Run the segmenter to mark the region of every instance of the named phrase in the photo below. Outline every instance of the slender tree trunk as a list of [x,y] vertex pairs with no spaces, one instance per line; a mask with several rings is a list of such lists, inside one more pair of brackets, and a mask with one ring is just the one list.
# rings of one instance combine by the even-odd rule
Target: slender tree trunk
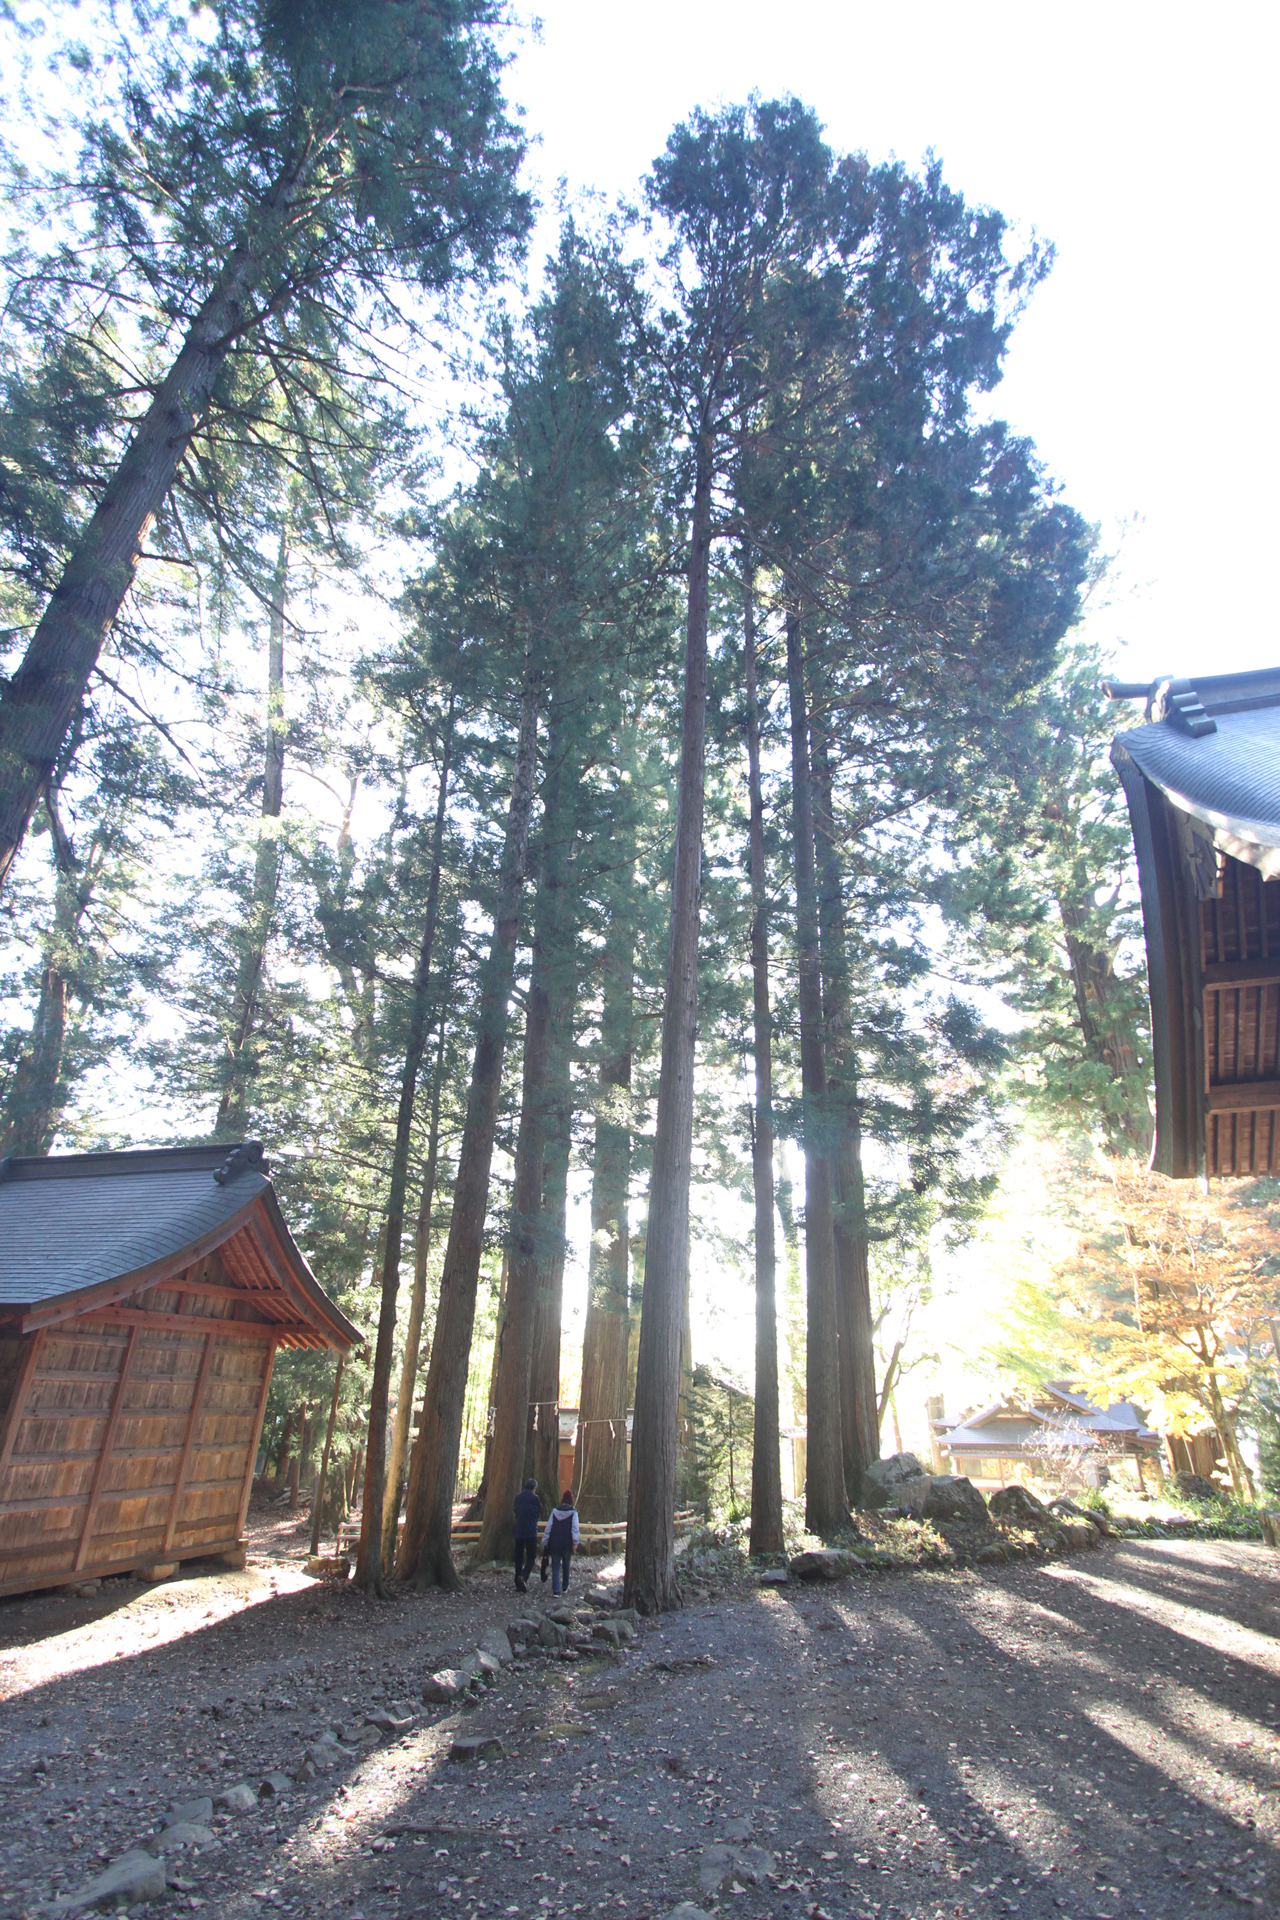
[[1251,1477],[1240,1450],[1234,1426],[1221,1393],[1216,1373],[1211,1366],[1207,1371],[1207,1380],[1214,1424],[1225,1457],[1237,1500],[1243,1503],[1251,1502],[1254,1497]]
[[573,982],[557,981],[548,1085],[548,1119],[541,1227],[538,1248],[538,1280],[529,1389],[530,1408],[526,1442],[525,1475],[535,1477],[547,1513],[559,1496],[559,1405],[562,1309],[567,1219],[567,1181],[571,1148],[571,1079]]
[[631,1165],[630,1097],[634,1014],[634,865],[624,859],[612,895],[602,963],[601,1061],[597,1096],[591,1207],[591,1236],[576,1460],[577,1506],[582,1517],[607,1525],[625,1518],[627,1498],[626,1445],[627,1368],[629,1329],[628,1272],[629,1238],[628,1201]]
[[339,1353],[336,1367],[329,1414],[318,1475],[314,1493],[310,1551],[313,1556],[319,1555],[322,1525],[322,1513],[333,1437],[339,1401],[341,1383],[346,1357]]
[[781,1472],[776,1286],[772,1039],[769,977],[767,905],[754,610],[754,568],[749,552],[744,555],[744,653],[749,803],[749,852],[752,907],[751,944],[753,991],[753,1030],[756,1094],[752,1131],[755,1249],[755,1387],[749,1551],[754,1556],[784,1551]]
[[63,572],[16,672],[0,693],[0,889],[7,880],[16,851],[84,697],[99,652],[133,580],[147,532],[169,492],[234,337],[244,322],[246,301],[258,274],[259,252],[242,247],[233,252],[197,314],[171,368],[141,421]]
[[402,1080],[384,1234],[380,1307],[371,1391],[360,1543],[355,1576],[356,1584],[370,1594],[385,1595],[382,1546],[386,1475],[386,1427],[395,1331],[404,1212],[417,1082],[425,1041],[430,988],[430,966],[437,914],[441,858],[453,738],[454,697],[451,693],[443,743],[427,907],[413,983],[413,995]]
[[268,671],[263,790],[252,895],[248,915],[239,937],[240,951],[228,1030],[226,1073],[215,1128],[216,1137],[241,1139],[247,1130],[248,1089],[254,1068],[251,1034],[260,1009],[267,946],[275,914],[279,877],[279,824],[282,808],[285,737],[284,706],[284,636],[289,550],[289,526],[287,513],[282,520],[269,612],[268,639]]
[[864,1181],[857,1096],[857,1063],[851,1033],[847,926],[842,872],[835,829],[832,770],[825,729],[811,726],[815,849],[818,876],[822,985],[828,1096],[832,1130],[833,1228],[836,1264],[843,1466],[847,1498],[855,1505],[860,1498],[864,1471],[880,1454]]
[[829,1126],[822,1024],[822,985],[804,667],[799,619],[788,613],[786,624],[792,758],[793,816],[805,1167],[805,1241],[807,1292],[807,1430],[806,1525],[810,1531],[826,1537],[847,1524],[841,1432],[835,1259]]
[[438,1166],[439,1129],[448,1005],[441,1009],[426,1168],[422,1185],[415,1238],[415,1269],[407,1322],[399,1392],[396,1404],[389,1447],[382,1524],[382,1556],[384,1568],[394,1564],[396,1534],[414,1400],[424,1315],[432,1214]]
[[455,1590],[460,1583],[451,1557],[450,1532],[493,1148],[525,874],[537,754],[537,688],[531,672],[524,693],[491,947],[484,971],[476,1044],[420,1429],[413,1451],[406,1500],[406,1517],[397,1555],[397,1573],[423,1587],[439,1584]]
[[547,1120],[547,1084],[553,1024],[551,981],[565,960],[561,948],[567,936],[563,881],[560,729],[554,717],[549,728],[541,872],[534,918],[533,958],[526,1012],[521,1105],[509,1230],[510,1262],[505,1315],[501,1318],[484,1520],[474,1557],[479,1561],[503,1558],[510,1544],[514,1500],[523,1478],[529,1415],[532,1350],[537,1303]]
[[712,536],[710,453],[702,438],[698,444],[691,531],[683,714],[669,950],[637,1373],[624,1589],[625,1600],[646,1615],[680,1605],[674,1570],[674,1522],[679,1410],[681,1320],[687,1272],[697,994],[701,845],[703,824],[709,562]]
[[800,1238],[794,1211],[792,1183],[787,1172],[785,1154],[780,1157],[777,1185],[778,1214],[782,1225],[785,1261],[784,1282],[784,1302],[788,1349],[787,1380],[791,1406],[790,1424],[804,1427],[807,1421],[805,1306],[801,1264]]

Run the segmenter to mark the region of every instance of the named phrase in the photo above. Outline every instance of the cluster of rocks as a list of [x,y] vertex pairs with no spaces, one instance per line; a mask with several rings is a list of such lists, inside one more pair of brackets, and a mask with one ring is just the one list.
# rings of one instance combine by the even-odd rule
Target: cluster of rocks
[[[902,1453],[873,1464],[864,1476],[862,1505],[882,1518],[932,1522],[943,1546],[922,1551],[923,1564],[998,1566],[1024,1553],[1064,1552],[1098,1546],[1103,1536],[1115,1532],[1105,1516],[1061,1496],[1047,1505],[1018,1483],[998,1490],[988,1502],[967,1477],[929,1474],[914,1454]],[[894,1554],[857,1539],[850,1546],[807,1551],[789,1562],[789,1575],[805,1580],[836,1580],[857,1572],[896,1564]],[[771,1570],[762,1579],[772,1585],[787,1576]]]
[[[635,1639],[639,1619],[634,1609],[619,1607],[615,1596],[597,1588],[588,1591],[585,1606],[556,1603],[540,1614],[531,1614],[511,1620],[505,1629],[490,1627],[483,1631],[474,1650],[459,1666],[442,1668],[431,1674],[422,1687],[423,1703],[430,1706],[455,1706],[470,1702],[517,1661],[541,1655],[574,1662],[585,1654],[620,1653]],[[450,1758],[461,1762],[502,1757],[501,1743],[494,1736],[460,1736],[451,1743]]]
[[170,1886],[182,1886],[179,1857],[187,1850],[213,1844],[221,1827],[292,1785],[284,1775],[267,1775],[256,1792],[247,1782],[238,1783],[215,1794],[172,1804],[156,1833],[125,1853],[76,1890],[55,1898],[44,1910],[50,1916],[75,1915],[163,1897]]

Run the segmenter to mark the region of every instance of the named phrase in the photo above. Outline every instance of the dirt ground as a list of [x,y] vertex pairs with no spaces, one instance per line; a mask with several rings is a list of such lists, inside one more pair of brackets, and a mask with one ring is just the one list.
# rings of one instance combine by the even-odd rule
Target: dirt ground
[[[369,1709],[406,1704],[413,1725],[240,1816],[216,1816],[214,1842],[168,1859],[181,1884],[143,1913],[199,1909],[234,1920],[268,1913],[382,1920],[429,1910],[467,1920],[547,1920],[566,1913],[648,1920],[684,1900],[746,1920],[805,1915],[811,1920],[985,1920],[985,1916],[1211,1916],[1280,1911],[1280,1559],[1253,1544],[1124,1540],[1066,1560],[976,1573],[867,1574],[829,1586],[764,1589],[714,1559],[698,1574],[710,1597],[641,1630],[625,1653],[518,1661],[473,1708],[423,1708],[422,1679],[473,1646],[478,1632],[529,1611],[504,1575],[476,1573],[462,1596],[406,1595],[380,1606],[304,1576],[296,1528],[260,1522],[245,1573],[186,1573],[159,1587],[114,1581],[91,1600],[46,1595],[0,1603],[0,1913],[29,1915],[153,1832],[170,1804],[295,1768],[321,1730],[354,1727]],[[752,1849],[718,1894],[699,1886],[708,1848],[722,1841]],[[446,1757],[456,1733],[497,1732],[506,1757],[464,1767]],[[600,1567],[574,1565],[575,1598]]]

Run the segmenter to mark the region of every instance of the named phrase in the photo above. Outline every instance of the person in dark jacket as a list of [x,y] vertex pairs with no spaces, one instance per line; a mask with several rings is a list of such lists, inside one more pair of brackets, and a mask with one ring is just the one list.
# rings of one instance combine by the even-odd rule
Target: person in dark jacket
[[527,1579],[532,1570],[536,1556],[540,1508],[536,1480],[530,1478],[525,1481],[523,1489],[515,1497],[513,1522],[515,1587],[522,1593],[527,1592]]
[[579,1541],[579,1522],[571,1490],[564,1490],[559,1506],[555,1508],[547,1521],[542,1540],[543,1556],[543,1579],[545,1579],[548,1555],[551,1563],[553,1596],[568,1592],[570,1558]]

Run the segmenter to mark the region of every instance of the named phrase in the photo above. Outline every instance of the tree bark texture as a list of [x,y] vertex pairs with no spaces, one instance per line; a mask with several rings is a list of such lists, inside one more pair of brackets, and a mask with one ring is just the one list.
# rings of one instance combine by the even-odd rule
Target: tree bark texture
[[250,1038],[260,1010],[267,946],[274,918],[279,881],[279,824],[282,808],[285,737],[284,708],[284,634],[289,552],[289,528],[287,515],[282,522],[268,618],[268,668],[263,790],[252,894],[247,918],[240,935],[240,953],[229,1021],[225,1077],[215,1128],[215,1137],[241,1139],[248,1131],[248,1093],[255,1066]]
[[834,813],[833,775],[825,728],[811,726],[815,853],[817,866],[827,1093],[832,1133],[833,1229],[836,1265],[843,1469],[848,1500],[857,1505],[866,1468],[880,1456],[878,1411],[856,1061],[851,1030],[847,916]]
[[670,937],[648,1224],[627,1518],[625,1600],[643,1613],[654,1613],[680,1604],[674,1569],[674,1519],[678,1439],[681,1327],[687,1274],[694,1073],[696,1039],[700,877],[704,800],[709,561],[712,536],[710,454],[702,440],[698,445],[691,530],[685,672]]
[[809,737],[802,640],[798,616],[787,614],[786,629],[791,738],[793,822],[805,1168],[805,1243],[807,1294],[807,1432],[806,1527],[826,1537],[847,1524],[841,1429],[835,1258],[829,1124],[823,1039],[821,960],[812,810]]
[[548,1075],[548,1118],[542,1206],[542,1227],[538,1243],[538,1271],[529,1390],[529,1417],[526,1440],[525,1476],[536,1478],[545,1516],[559,1498],[559,1403],[562,1311],[567,1221],[567,1182],[571,1148],[572,1104],[571,1072],[574,982],[558,980],[552,1024],[551,1064]]
[[610,1524],[625,1518],[627,1498],[626,1429],[629,1320],[628,1272],[629,1238],[628,1201],[631,1165],[631,1123],[630,1100],[633,1038],[635,933],[633,862],[624,859],[612,894],[602,962],[601,1061],[597,1094],[591,1203],[591,1236],[575,1473],[578,1510],[584,1519]]
[[752,1138],[755,1248],[755,1389],[749,1550],[753,1556],[784,1551],[781,1474],[776,1281],[772,1040],[768,948],[768,924],[752,561],[744,554],[744,664],[749,802],[749,856],[752,909],[751,934],[755,1092]]
[[357,1586],[370,1593],[385,1593],[382,1544],[386,1478],[386,1429],[397,1310],[404,1215],[417,1083],[426,1037],[432,951],[437,917],[441,858],[453,739],[454,700],[451,695],[443,742],[427,906],[412,986],[412,999],[385,1220],[380,1306],[371,1389],[360,1541],[355,1578]]
[[424,1316],[431,1228],[438,1164],[440,1107],[443,1082],[447,1005],[441,1011],[427,1156],[415,1235],[415,1268],[406,1327],[399,1392],[396,1404],[389,1447],[382,1524],[382,1558],[384,1567],[394,1566],[396,1534],[408,1446],[409,1427],[413,1409]]
[[450,1548],[450,1531],[495,1131],[526,866],[537,754],[537,686],[530,673],[523,698],[493,933],[481,991],[477,1036],[419,1435],[414,1446],[406,1499],[406,1518],[397,1553],[396,1572],[420,1586],[459,1586]]
[[510,1546],[514,1499],[523,1479],[529,1414],[532,1349],[537,1303],[547,1117],[547,1084],[552,1032],[551,978],[564,963],[561,947],[567,936],[563,880],[560,752],[554,720],[549,729],[541,870],[534,919],[533,957],[526,1011],[521,1104],[509,1227],[509,1273],[504,1313],[499,1322],[493,1428],[488,1455],[484,1517],[475,1559],[502,1559]]
[[787,1386],[790,1402],[790,1423],[804,1428],[807,1418],[807,1402],[805,1386],[806,1351],[804,1290],[801,1269],[800,1237],[794,1211],[792,1183],[783,1158],[779,1166],[777,1181],[778,1212],[783,1232],[784,1262],[784,1307],[787,1336]]

